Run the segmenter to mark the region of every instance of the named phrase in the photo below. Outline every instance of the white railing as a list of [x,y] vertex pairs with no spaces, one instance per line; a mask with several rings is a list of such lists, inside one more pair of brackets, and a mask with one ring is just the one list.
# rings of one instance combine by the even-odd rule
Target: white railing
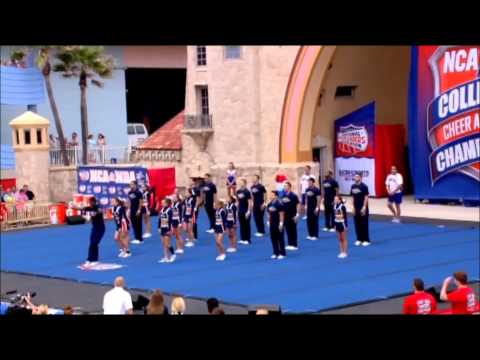
[[[105,145],[107,146],[89,146],[87,159],[89,164],[122,164],[134,162],[133,149],[129,147],[113,146]],[[70,165],[82,165],[82,152],[81,147],[76,146],[67,148],[67,155]],[[50,148],[50,166],[64,166],[64,163],[61,150],[58,148]]]
[[1,223],[1,228],[6,230],[15,227],[25,226],[37,224],[46,224],[50,223],[50,203],[38,203],[34,201],[29,201],[22,204],[6,204],[2,206],[0,219]]

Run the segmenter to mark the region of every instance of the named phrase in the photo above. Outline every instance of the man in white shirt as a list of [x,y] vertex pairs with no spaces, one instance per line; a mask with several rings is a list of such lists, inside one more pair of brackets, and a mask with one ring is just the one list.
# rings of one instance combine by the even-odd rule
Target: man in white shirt
[[303,220],[304,220],[308,219],[305,213],[306,203],[306,193],[307,189],[309,186],[309,179],[313,177],[311,174],[311,168],[308,164],[305,168],[305,169],[304,173],[300,179],[299,188],[300,186],[299,192],[301,195],[301,208],[303,215],[304,213]]
[[125,286],[125,282],[123,277],[116,277],[114,284],[114,288],[110,290],[104,295],[103,306],[104,314],[107,315],[126,315],[124,314],[133,315],[133,308],[131,296],[124,288]]
[[396,166],[391,166],[391,174],[388,175],[386,179],[386,186],[388,194],[388,207],[393,214],[392,222],[400,223],[400,216],[401,214],[400,205],[402,201],[403,189],[403,178],[401,174],[397,172]]

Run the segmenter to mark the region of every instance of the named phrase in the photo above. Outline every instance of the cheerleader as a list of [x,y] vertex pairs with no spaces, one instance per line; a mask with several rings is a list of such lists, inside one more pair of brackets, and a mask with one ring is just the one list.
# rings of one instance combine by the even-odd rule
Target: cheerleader
[[159,222],[158,226],[161,238],[163,245],[164,253],[164,257],[158,262],[163,263],[171,263],[175,261],[176,256],[174,252],[173,246],[171,245],[172,225],[172,219],[173,215],[172,206],[172,202],[170,198],[166,198],[162,200],[162,207],[159,213]]
[[345,205],[343,199],[340,195],[336,195],[334,199],[334,217],[335,215],[334,221],[336,229],[338,236],[340,247],[340,253],[337,258],[347,258],[347,248],[348,244],[347,237],[347,231],[348,227],[346,206]]
[[146,231],[142,236],[143,239],[152,237],[151,230],[151,211],[150,213],[151,205],[150,207],[152,194],[151,188],[147,185],[145,184],[142,188],[142,205],[141,212],[146,229]]
[[112,201],[113,207],[113,215],[116,226],[115,239],[117,242],[120,249],[119,257],[124,258],[130,257],[131,253],[129,249],[129,221],[127,216],[125,207],[122,201],[118,198],[114,198]]
[[227,212],[225,208],[225,204],[223,200],[218,200],[215,204],[215,220],[214,227],[216,243],[219,252],[219,256],[215,257],[217,261],[224,261],[226,257],[225,250],[223,243],[224,234],[226,226]]
[[196,217],[195,213],[196,207],[196,201],[197,197],[194,193],[193,188],[188,188],[187,193],[188,191],[188,196],[185,201],[184,205],[184,210],[183,219],[184,229],[187,234],[188,240],[185,245],[187,247],[193,247],[195,239],[194,236],[194,225],[196,222]]
[[181,232],[182,226],[181,228],[183,213],[183,202],[180,195],[177,190],[171,199],[173,199],[172,212],[172,222],[173,234],[175,235],[176,243],[177,248],[175,252],[177,254],[184,254],[184,241],[182,237]]
[[99,253],[99,244],[105,232],[105,225],[102,210],[98,207],[97,201],[95,197],[90,199],[90,203],[88,207],[81,208],[83,215],[91,220],[92,225],[92,229],[90,235],[90,242],[87,261],[81,267],[87,267],[96,265],[98,263]]
[[227,193],[229,196],[236,193],[236,169],[233,163],[234,162],[230,162],[226,173],[227,177],[227,181],[226,183],[227,189]]
[[236,200],[234,196],[230,196],[228,203],[227,201],[226,210],[227,214],[226,223],[226,227],[227,231],[230,241],[230,247],[226,251],[230,253],[235,253],[237,250],[237,239],[236,235],[237,223],[237,213]]

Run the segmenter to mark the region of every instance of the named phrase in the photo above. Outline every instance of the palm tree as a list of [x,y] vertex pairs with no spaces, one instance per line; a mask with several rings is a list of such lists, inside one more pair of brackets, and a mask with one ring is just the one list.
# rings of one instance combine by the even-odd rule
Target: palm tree
[[96,77],[105,78],[111,77],[115,65],[113,57],[105,55],[103,47],[95,46],[65,46],[56,54],[56,58],[59,62],[54,67],[54,72],[61,72],[64,77],[72,77],[79,78],[79,84],[81,92],[81,124],[82,146],[82,160],[83,164],[87,164],[88,160],[88,143],[87,138],[89,134],[88,127],[87,96],[88,79],[94,86],[102,87],[104,83]]
[[51,75],[52,67],[50,59],[51,54],[52,46],[41,46],[39,49],[38,54],[36,58],[36,64],[41,70],[45,83],[48,97],[56,128],[60,144],[60,149],[63,159],[64,165],[67,166],[69,165],[69,160],[67,155],[66,146],[66,141],[63,126],[53,93],[50,75]]

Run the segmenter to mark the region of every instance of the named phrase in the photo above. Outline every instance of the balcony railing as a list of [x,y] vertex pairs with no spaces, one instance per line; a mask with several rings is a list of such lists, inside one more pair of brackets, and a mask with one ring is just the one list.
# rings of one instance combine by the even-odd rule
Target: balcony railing
[[194,130],[199,129],[197,130],[206,129],[212,129],[212,115],[210,114],[207,115],[203,114],[196,114],[194,115],[185,115],[184,129],[187,130]]
[[[88,164],[120,164],[131,163],[135,161],[133,154],[134,149],[128,147],[108,146],[90,146],[88,150]],[[67,155],[70,165],[76,166],[82,164],[82,152],[81,147],[76,146],[67,148]],[[55,167],[64,166],[62,154],[60,148],[50,148],[50,165]]]

